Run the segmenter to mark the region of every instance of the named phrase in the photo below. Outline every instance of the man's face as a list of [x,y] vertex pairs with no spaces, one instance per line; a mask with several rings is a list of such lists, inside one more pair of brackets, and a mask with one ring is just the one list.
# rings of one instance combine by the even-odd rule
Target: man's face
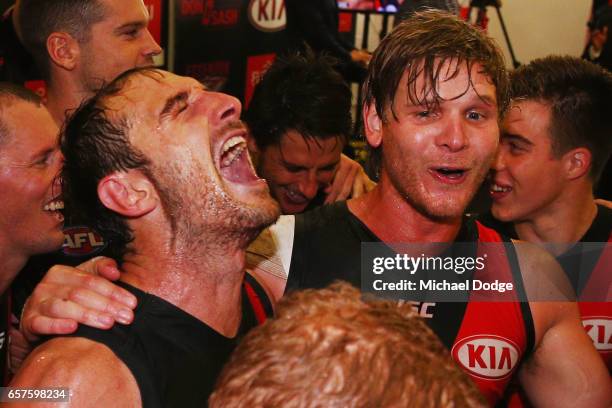
[[279,144],[270,145],[263,149],[259,155],[258,162],[258,174],[267,180],[273,197],[279,202],[283,214],[294,214],[303,212],[319,191],[330,185],[339,164],[343,145],[340,138],[316,139],[306,139],[295,130],[290,130],[282,136]]
[[492,214],[501,221],[521,221],[531,219],[546,209],[560,193],[563,187],[562,176],[563,169],[562,162],[553,156],[550,132],[551,111],[549,105],[534,101],[524,101],[513,104],[504,122],[501,142],[497,157],[493,165],[492,184],[489,191],[493,200]]
[[8,107],[1,108],[3,121],[7,123],[7,138],[0,146],[0,234],[13,245],[14,250],[27,256],[57,250],[63,244],[63,215],[55,209],[64,208],[60,197],[61,188],[57,177],[61,169],[63,161],[58,145],[58,128],[48,112],[44,107],[17,100]]
[[148,29],[149,17],[148,12],[142,0],[99,0],[105,11],[105,18],[91,27],[89,41],[80,45],[81,59],[81,81],[85,90],[92,92],[100,88],[103,83],[109,82],[122,73],[132,68],[144,66],[149,66],[153,64],[153,56],[159,54],[162,50],[152,37]]
[[[464,63],[455,77],[447,78],[456,68],[447,64],[441,68],[436,90],[442,99],[439,106],[428,108],[411,102],[408,96],[406,73],[402,78],[393,102],[397,121],[388,107],[382,126],[382,159],[381,182],[387,179],[400,196],[421,213],[433,219],[460,217],[486,175],[497,147],[499,136],[497,105],[495,87],[477,63],[471,70],[471,83],[467,68]],[[424,80],[422,75],[417,79],[416,90],[422,90]]]
[[115,98],[116,108],[127,113],[130,142],[150,159],[152,174],[166,213],[176,227],[177,233],[194,240],[203,235],[220,236],[229,241],[240,235],[258,230],[275,221],[279,214],[278,204],[270,197],[266,182],[256,175],[250,160],[246,143],[246,129],[239,120],[241,108],[239,101],[227,95],[208,91],[194,79],[174,75],[166,72],[159,76],[160,71],[147,74],[138,74],[132,77],[120,96]]

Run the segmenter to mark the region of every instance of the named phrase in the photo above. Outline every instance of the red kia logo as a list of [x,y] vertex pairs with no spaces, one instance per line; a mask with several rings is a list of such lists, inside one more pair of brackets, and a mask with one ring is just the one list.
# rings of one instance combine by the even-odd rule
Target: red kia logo
[[510,340],[500,336],[486,335],[477,335],[464,338],[455,344],[451,351],[453,357],[462,367],[475,376],[487,379],[501,379],[507,377],[517,365],[519,358],[519,348]]

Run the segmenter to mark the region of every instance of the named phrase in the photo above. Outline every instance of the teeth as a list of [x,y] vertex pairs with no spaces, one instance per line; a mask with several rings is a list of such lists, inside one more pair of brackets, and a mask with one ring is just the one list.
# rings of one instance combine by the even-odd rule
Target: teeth
[[496,192],[507,192],[511,191],[511,187],[503,187],[499,185],[495,184],[492,184],[491,187],[491,191]]
[[236,136],[231,138],[224,144],[222,156],[221,167],[226,167],[231,165],[236,158],[240,156],[246,147],[246,140],[240,136]]
[[235,146],[242,143],[246,145],[246,140],[241,136],[236,136],[231,138],[224,144],[222,153],[225,153]]
[[57,201],[52,201],[52,202],[45,205],[44,208],[45,211],[54,211],[64,209],[64,202],[60,200],[55,200]]

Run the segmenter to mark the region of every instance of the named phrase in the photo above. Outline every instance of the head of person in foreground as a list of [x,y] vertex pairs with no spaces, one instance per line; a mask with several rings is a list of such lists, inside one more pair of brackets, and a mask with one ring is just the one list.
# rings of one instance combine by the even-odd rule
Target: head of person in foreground
[[235,351],[220,377],[215,391],[209,401],[211,407],[233,407],[246,406],[269,407],[387,407],[400,406],[423,407],[469,407],[484,406],[481,397],[473,384],[457,367],[442,344],[408,304],[400,305],[391,301],[364,299],[359,291],[346,283],[338,282],[325,289],[296,292],[279,302],[276,318],[250,332]]

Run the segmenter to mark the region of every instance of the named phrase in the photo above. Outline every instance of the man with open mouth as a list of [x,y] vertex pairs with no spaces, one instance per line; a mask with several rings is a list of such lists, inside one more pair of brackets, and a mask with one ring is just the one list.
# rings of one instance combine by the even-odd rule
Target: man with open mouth
[[63,204],[58,176],[62,165],[62,157],[57,143],[58,129],[47,110],[42,104],[39,96],[21,87],[6,83],[0,83],[0,203],[2,209],[0,219],[0,267],[2,271],[0,282],[1,305],[0,320],[0,379],[4,380],[8,345],[10,305],[8,288],[30,256],[55,250],[60,247],[63,241],[62,227],[64,218],[61,211]]
[[153,69],[137,69],[121,75],[76,112],[66,126],[61,149],[66,159],[63,172],[64,192],[73,212],[108,237],[110,253],[121,262],[123,272],[119,284],[139,299],[132,326],[116,326],[109,331],[83,327],[71,336],[52,339],[34,350],[11,384],[17,388],[66,387],[72,390],[71,403],[77,406],[114,406],[119,398],[125,406],[204,406],[219,371],[233,349],[236,335],[250,327],[241,327],[242,315],[245,249],[262,229],[274,222],[280,214],[278,204],[270,196],[266,182],[256,175],[246,149],[246,129],[239,120],[241,107],[235,97],[208,91],[196,80]]
[[503,124],[500,148],[492,168],[490,191],[492,202],[491,214],[482,217],[482,221],[510,236],[544,246],[557,258],[578,296],[582,323],[609,370],[612,370],[612,306],[610,290],[612,279],[611,248],[603,243],[612,242],[612,209],[596,203],[594,190],[612,150],[612,112],[609,101],[612,97],[612,77],[609,72],[591,63],[572,57],[553,56],[535,60],[511,73],[511,94],[513,102]]
[[[415,302],[415,307],[450,351],[454,359],[474,381],[492,406],[501,401],[511,378],[518,378],[535,406],[608,406],[612,401],[612,389],[608,372],[582,327],[576,303],[565,301],[571,290],[559,266],[549,254],[535,247],[520,245],[464,215],[466,208],[492,165],[499,142],[499,123],[508,106],[508,80],[501,53],[496,45],[479,30],[445,13],[428,11],[403,22],[384,38],[372,57],[364,87],[363,119],[365,134],[380,172],[380,182],[373,190],[361,197],[295,216],[284,265],[288,265],[288,277],[275,287],[277,297],[292,289],[326,286],[337,279],[345,280],[358,287],[362,286],[361,261],[362,243],[446,243],[466,241],[474,246],[496,243],[501,250],[487,260],[490,270],[515,284],[519,297],[496,301]],[[551,296],[542,299],[524,296],[540,289]],[[574,381],[583,377],[590,381]]]

